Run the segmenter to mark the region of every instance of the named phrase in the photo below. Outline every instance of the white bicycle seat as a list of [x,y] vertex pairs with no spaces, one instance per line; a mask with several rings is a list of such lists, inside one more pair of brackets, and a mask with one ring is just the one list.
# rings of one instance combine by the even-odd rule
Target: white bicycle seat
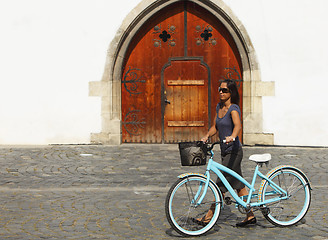
[[271,154],[267,153],[263,154],[255,154],[250,156],[249,159],[249,160],[259,163],[263,163],[267,162],[271,160]]

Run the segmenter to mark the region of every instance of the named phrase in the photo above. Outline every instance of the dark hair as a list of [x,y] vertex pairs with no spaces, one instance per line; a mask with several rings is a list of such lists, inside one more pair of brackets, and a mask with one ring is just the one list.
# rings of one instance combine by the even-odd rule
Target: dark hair
[[231,103],[239,105],[240,100],[240,96],[239,95],[237,86],[235,82],[235,81],[228,79],[227,79],[222,82],[223,83],[227,83],[227,86],[231,93]]

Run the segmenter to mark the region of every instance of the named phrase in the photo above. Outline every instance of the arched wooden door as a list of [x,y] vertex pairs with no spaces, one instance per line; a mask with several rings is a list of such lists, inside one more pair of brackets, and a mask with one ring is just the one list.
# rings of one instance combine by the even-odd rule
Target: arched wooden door
[[126,54],[122,78],[122,142],[158,143],[167,142],[191,141],[198,140],[206,133],[214,118],[216,106],[219,100],[218,89],[220,82],[225,79],[232,79],[237,82],[242,99],[242,73],[240,57],[233,39],[227,30],[216,17],[196,4],[188,1],[180,1],[163,9],[145,23],[133,39]]

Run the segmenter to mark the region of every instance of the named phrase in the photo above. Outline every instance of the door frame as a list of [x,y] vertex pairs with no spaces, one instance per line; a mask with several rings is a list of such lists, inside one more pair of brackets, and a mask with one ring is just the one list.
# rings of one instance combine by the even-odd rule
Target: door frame
[[164,86],[165,88],[164,79],[164,73],[166,68],[170,66],[171,66],[172,61],[190,61],[195,60],[200,61],[200,64],[204,66],[207,69],[208,77],[208,125],[209,129],[211,126],[211,78],[211,74],[209,66],[205,63],[203,58],[202,56],[198,57],[193,56],[187,57],[189,56],[184,56],[182,57],[175,57],[169,58],[168,62],[164,65],[161,71],[161,111],[162,131],[162,143],[166,142],[165,141],[164,136],[164,124],[165,106],[165,102]]
[[[121,144],[121,82],[123,71],[122,67],[124,62],[124,58],[130,42],[145,22],[160,10],[180,0],[159,0],[155,1],[151,0],[142,0],[127,16],[118,30],[108,49],[106,62],[104,72],[101,81],[89,82],[89,96],[96,96],[101,97],[101,133],[91,133],[90,140],[93,143],[112,144],[117,145]],[[261,81],[261,77],[259,64],[257,60],[256,53],[246,29],[242,23],[223,0],[189,0],[210,12],[226,27],[236,44],[241,57],[243,73],[243,124],[244,128],[243,132],[244,144],[265,144],[274,145],[274,137],[272,133],[263,133],[263,121],[262,96],[274,96],[274,82]]]

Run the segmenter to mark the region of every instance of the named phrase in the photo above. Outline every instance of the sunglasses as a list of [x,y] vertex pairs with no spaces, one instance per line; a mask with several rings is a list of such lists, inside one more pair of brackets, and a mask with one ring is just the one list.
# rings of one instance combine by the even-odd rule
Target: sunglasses
[[221,92],[222,90],[222,93],[228,93],[231,91],[227,88],[223,88],[219,87],[218,91]]

